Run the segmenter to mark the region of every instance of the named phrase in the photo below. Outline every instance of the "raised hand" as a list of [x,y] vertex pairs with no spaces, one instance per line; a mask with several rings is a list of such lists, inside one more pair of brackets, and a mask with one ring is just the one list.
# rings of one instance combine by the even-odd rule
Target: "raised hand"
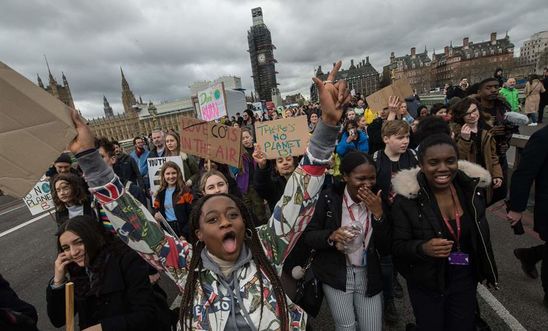
[[75,154],[95,147],[95,138],[93,133],[89,127],[75,109],[71,109],[71,118],[73,122],[75,128],[77,132],[77,135],[69,145],[68,148],[71,152]]
[[398,114],[399,112],[399,111],[401,104],[399,97],[395,96],[389,96],[389,100],[388,107],[389,111]]
[[350,101],[351,97],[350,93],[347,87],[346,81],[340,80],[334,83],[337,74],[341,67],[342,62],[338,61],[335,66],[328,75],[327,79],[324,83],[316,77],[312,78],[318,90],[320,103],[322,111],[322,121],[327,124],[335,126],[340,120],[342,116],[344,108]]
[[255,162],[260,169],[265,169],[267,165],[267,162],[266,155],[262,150],[260,146],[256,143],[255,142],[254,151],[252,155],[252,156]]

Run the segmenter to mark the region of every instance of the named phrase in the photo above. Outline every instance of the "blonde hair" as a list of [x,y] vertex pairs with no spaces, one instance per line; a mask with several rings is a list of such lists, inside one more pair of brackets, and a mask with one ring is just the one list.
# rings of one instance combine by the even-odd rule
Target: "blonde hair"
[[219,171],[214,169],[212,169],[203,174],[200,180],[199,187],[201,193],[205,192],[205,188],[207,180],[211,177],[215,175],[218,176],[225,181],[225,182],[228,186],[228,181],[225,175]]
[[410,127],[405,121],[401,120],[392,120],[390,121],[385,121],[382,126],[381,133],[382,137],[389,137],[394,135],[403,134],[408,134],[410,130]]

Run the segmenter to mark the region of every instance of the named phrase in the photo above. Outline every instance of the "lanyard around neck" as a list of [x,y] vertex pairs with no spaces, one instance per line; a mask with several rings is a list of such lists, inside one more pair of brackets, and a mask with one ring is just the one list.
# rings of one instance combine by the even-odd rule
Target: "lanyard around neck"
[[453,203],[454,209],[455,219],[457,230],[457,232],[454,231],[449,221],[448,217],[442,215],[443,219],[444,222],[451,236],[454,238],[457,245],[457,249],[460,250],[460,239],[462,231],[461,224],[461,218],[458,211],[459,211],[459,207],[460,205],[459,201],[455,198],[456,194],[455,188],[451,184],[450,188],[451,194],[451,198]]

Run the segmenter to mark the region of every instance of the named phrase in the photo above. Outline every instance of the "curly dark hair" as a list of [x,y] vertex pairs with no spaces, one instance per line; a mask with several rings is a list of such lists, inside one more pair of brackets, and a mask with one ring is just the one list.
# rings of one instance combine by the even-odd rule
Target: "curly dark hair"
[[[180,320],[183,330],[190,330],[192,323],[193,302],[197,283],[203,288],[201,274],[203,267],[203,262],[201,258],[201,253],[205,246],[196,236],[195,232],[200,226],[200,218],[204,204],[211,198],[221,196],[226,197],[234,201],[241,213],[245,224],[245,231],[251,231],[251,238],[245,238],[245,244],[251,251],[252,260],[257,265],[257,273],[256,275],[259,280],[261,290],[260,293],[263,293],[263,273],[272,284],[273,290],[278,307],[281,327],[282,331],[289,331],[289,317],[287,300],[280,280],[271,262],[266,256],[258,236],[251,214],[241,199],[229,194],[214,194],[202,197],[196,204],[193,209],[190,216],[190,241],[193,247],[192,257],[188,268],[189,272],[183,293],[180,309]],[[264,304],[264,299],[261,294],[261,315],[262,315]]]
[[51,192],[53,201],[57,210],[60,211],[64,211],[66,208],[65,204],[60,200],[57,194],[55,187],[56,183],[60,181],[66,181],[70,186],[72,191],[73,199],[74,204],[83,204],[88,198],[88,194],[84,185],[82,178],[75,174],[71,173],[64,173],[55,175],[55,176],[51,182]]

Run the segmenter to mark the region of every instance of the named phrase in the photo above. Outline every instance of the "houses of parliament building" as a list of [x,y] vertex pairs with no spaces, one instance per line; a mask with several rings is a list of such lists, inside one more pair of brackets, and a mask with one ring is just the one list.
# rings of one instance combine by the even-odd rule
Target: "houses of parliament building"
[[[196,117],[196,111],[197,97],[191,97],[163,102],[156,105],[151,102],[147,103],[143,103],[141,99],[137,100],[134,95],[121,68],[122,90],[122,102],[124,110],[123,114],[115,114],[106,97],[103,97],[104,113],[104,117],[88,119],[88,123],[94,132],[98,137],[106,137],[115,140],[120,141],[133,139],[136,136],[142,136],[149,135],[154,128],[161,128],[165,130],[172,130],[179,131],[180,116]],[[46,87],[38,75],[38,85],[70,107],[75,108],[74,103],[68,82],[64,74],[62,76],[63,86],[56,81],[48,67],[49,83]]]

